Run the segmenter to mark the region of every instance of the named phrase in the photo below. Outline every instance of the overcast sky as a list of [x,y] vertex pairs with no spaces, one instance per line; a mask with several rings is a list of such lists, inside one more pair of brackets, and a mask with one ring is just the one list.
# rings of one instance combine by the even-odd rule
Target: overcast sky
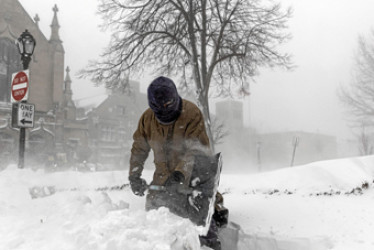
[[[342,108],[337,98],[337,89],[340,85],[349,83],[354,53],[357,46],[357,39],[359,34],[367,35],[373,27],[374,0],[281,0],[283,6],[292,6],[294,10],[293,18],[289,22],[290,28],[293,38],[283,49],[293,55],[294,62],[297,68],[291,72],[286,72],[279,69],[273,70],[263,70],[261,74],[251,86],[251,96],[245,100],[246,124],[253,124],[262,132],[292,130],[301,130],[311,132],[317,132],[347,137],[349,135],[346,123],[343,119]],[[65,50],[65,65],[70,66],[73,83],[74,99],[79,100],[92,96],[96,96],[105,93],[102,88],[93,88],[89,82],[75,78],[74,74],[87,65],[88,60],[97,58],[109,40],[109,34],[102,33],[98,27],[101,22],[100,18],[96,13],[98,0],[19,0],[32,18],[37,13],[41,20],[39,25],[46,37],[50,38],[50,26],[53,15],[52,9],[55,3],[59,8],[58,16],[61,27],[60,34]],[[140,81],[145,87],[150,76],[144,76],[144,79],[133,79]]]
[[370,0],[283,0],[282,4],[294,6],[294,14],[289,24],[294,38],[286,45],[286,50],[291,52],[297,68],[291,72],[286,72],[279,70],[272,72],[266,71],[257,79],[257,83],[252,85],[252,97],[250,101],[252,113],[251,120],[264,130],[295,130],[302,129],[311,132],[318,132],[346,136],[348,131],[346,123],[343,119],[343,109],[337,98],[337,89],[341,85],[347,85],[350,80],[354,54],[357,47],[358,34],[367,35],[374,26],[372,15],[374,11],[374,1]]

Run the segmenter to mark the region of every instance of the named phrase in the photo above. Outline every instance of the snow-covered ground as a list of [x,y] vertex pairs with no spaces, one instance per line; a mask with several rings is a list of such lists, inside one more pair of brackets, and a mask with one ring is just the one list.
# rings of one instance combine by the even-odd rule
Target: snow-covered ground
[[[179,218],[169,213],[167,209],[144,212],[144,197],[134,196],[128,187],[121,190],[112,190],[104,188],[127,183],[127,171],[101,172],[77,172],[73,171],[49,173],[28,169],[20,170],[11,165],[0,173],[0,249],[77,250],[153,249],[158,250],[199,249],[198,233],[199,229],[187,220]],[[230,221],[240,225],[238,249],[265,250],[370,250],[374,249],[374,190],[373,186],[374,174],[374,156],[320,162],[258,174],[233,173],[223,173],[221,177],[220,190],[224,195],[226,207],[230,209]],[[31,198],[35,191],[47,195],[42,198]],[[149,180],[152,172],[146,170],[145,177]],[[44,187],[44,189],[30,189],[33,187]]]

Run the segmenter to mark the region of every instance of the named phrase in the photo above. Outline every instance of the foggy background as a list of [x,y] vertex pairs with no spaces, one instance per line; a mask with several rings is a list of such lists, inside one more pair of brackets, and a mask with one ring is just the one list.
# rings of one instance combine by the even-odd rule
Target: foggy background
[[[281,49],[293,55],[294,70],[290,71],[264,69],[250,84],[251,95],[242,100],[244,104],[244,125],[254,127],[259,133],[266,133],[292,131],[302,131],[336,136],[341,151],[339,155],[348,156],[354,154],[349,147],[353,135],[344,118],[344,109],[338,99],[337,93],[339,86],[346,85],[350,82],[354,56],[359,35],[367,35],[373,27],[371,17],[374,10],[374,1],[370,0],[351,1],[347,0],[282,0],[283,8],[290,6],[294,9],[293,16],[289,22],[289,30],[293,38]],[[65,66],[71,67],[73,98],[78,106],[85,106],[99,103],[107,96],[104,87],[95,87],[89,80],[79,79],[75,76],[76,72],[85,67],[89,61],[98,58],[104,47],[108,44],[111,31],[105,32],[100,30],[101,18],[96,14],[98,1],[86,0],[75,1],[71,0],[19,0],[33,18],[37,13],[41,19],[39,25],[46,37],[50,36],[50,24],[53,14],[52,8],[56,3],[59,9],[58,18],[61,27],[59,32],[65,49]],[[144,93],[147,86],[154,76],[145,75],[137,79],[131,79],[141,83],[141,89]],[[211,104],[211,111],[215,114],[215,107]]]

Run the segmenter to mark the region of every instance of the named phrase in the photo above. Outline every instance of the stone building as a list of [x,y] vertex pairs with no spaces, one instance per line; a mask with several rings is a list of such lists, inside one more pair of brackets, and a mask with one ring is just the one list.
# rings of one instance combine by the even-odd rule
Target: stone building
[[49,40],[38,27],[38,15],[33,20],[17,0],[0,0],[0,157],[3,165],[17,161],[19,134],[19,130],[11,127],[11,116],[10,87],[12,74],[23,69],[15,41],[26,29],[32,34],[36,41],[35,51],[29,66],[30,73],[29,92],[28,102],[35,105],[34,128],[26,130],[26,164],[44,164],[58,160],[61,164],[70,160],[80,160],[76,153],[78,147],[87,147],[87,121],[77,120],[75,116],[76,108],[72,100],[71,81],[68,67],[65,72],[64,58],[65,53],[62,41],[59,36],[59,24],[57,16],[58,9],[56,5],[53,9],[54,14],[51,24],[51,34]]
[[89,147],[92,152],[90,160],[92,162],[100,164],[106,169],[111,168],[123,168],[128,166],[129,159],[132,141],[132,136],[137,126],[138,120],[147,107],[147,98],[146,94],[141,93],[139,83],[134,81],[130,81],[131,91],[130,93],[123,93],[120,91],[112,91],[104,101],[91,111],[87,115],[89,126]]

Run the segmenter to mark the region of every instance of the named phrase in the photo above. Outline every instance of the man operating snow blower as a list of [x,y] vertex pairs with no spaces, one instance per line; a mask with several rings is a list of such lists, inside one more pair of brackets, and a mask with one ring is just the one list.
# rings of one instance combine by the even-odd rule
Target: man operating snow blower
[[[142,115],[139,121],[137,129],[133,136],[133,143],[131,151],[129,178],[132,191],[136,195],[143,196],[147,190],[146,203],[146,210],[155,209],[163,206],[169,208],[171,212],[185,218],[189,218],[195,224],[209,227],[207,234],[200,237],[201,244],[214,249],[222,249],[218,236],[218,227],[227,224],[228,210],[224,208],[222,196],[217,192],[220,170],[220,155],[211,155],[209,139],[206,133],[203,116],[198,107],[191,102],[180,97],[173,81],[166,77],[157,77],[149,86],[147,91],[149,108]],[[155,171],[150,185],[141,177],[145,162],[151,148],[154,154]]]

